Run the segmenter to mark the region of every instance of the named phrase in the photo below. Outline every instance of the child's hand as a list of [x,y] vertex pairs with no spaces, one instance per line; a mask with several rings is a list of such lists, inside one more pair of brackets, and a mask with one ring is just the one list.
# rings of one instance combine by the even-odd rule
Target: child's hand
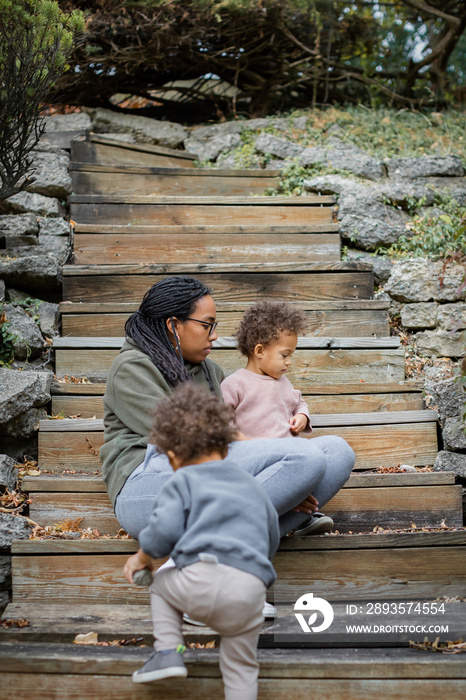
[[292,432],[298,434],[305,430],[308,422],[308,417],[302,413],[298,413],[289,420],[289,424]]
[[154,569],[151,557],[143,552],[140,548],[135,554],[128,558],[124,566],[123,572],[125,577],[129,583],[133,583],[133,574],[138,570],[142,569],[147,568],[151,571]]

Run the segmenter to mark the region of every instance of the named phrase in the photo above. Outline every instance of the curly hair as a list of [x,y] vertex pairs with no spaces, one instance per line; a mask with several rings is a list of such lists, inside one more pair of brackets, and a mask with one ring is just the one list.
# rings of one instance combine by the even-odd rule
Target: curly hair
[[208,392],[206,388],[190,382],[181,384],[168,396],[160,400],[154,413],[154,419],[153,426],[149,441],[157,446],[159,451],[166,454],[170,449],[186,465],[191,461],[218,450],[225,457],[229,445],[236,437],[236,433],[233,423],[234,412],[232,407],[224,404],[216,395]]
[[304,312],[290,303],[281,301],[262,300],[247,309],[237,329],[236,334],[238,348],[242,354],[249,357],[253,354],[255,346],[259,344],[268,345],[279,338],[284,331],[298,335],[305,329],[307,321]]

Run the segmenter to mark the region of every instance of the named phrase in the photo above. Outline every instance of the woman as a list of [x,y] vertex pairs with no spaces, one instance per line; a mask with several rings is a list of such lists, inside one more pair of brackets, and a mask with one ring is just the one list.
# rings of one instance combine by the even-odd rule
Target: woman
[[[147,523],[153,509],[154,498],[172,472],[166,456],[159,454],[147,441],[152,422],[152,412],[159,398],[168,395],[179,382],[190,381],[206,385],[206,389],[220,395],[220,384],[224,377],[222,369],[208,357],[217,334],[215,305],[208,289],[199,281],[189,277],[178,276],[161,280],[147,292],[138,311],[129,318],[125,327],[126,341],[110,369],[104,401],[105,442],[100,451],[103,467],[103,477],[119,523],[134,538]],[[282,536],[294,529],[301,535],[320,530],[313,513],[332,498],[347,480],[354,465],[354,452],[344,440],[336,436],[322,436],[311,440],[288,438],[269,440],[239,440],[231,444],[228,456],[254,476],[263,486],[279,514],[280,532]]]

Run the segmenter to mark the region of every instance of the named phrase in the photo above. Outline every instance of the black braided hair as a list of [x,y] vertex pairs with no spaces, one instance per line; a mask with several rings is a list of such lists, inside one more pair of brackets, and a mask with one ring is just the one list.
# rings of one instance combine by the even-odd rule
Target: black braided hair
[[[127,320],[125,326],[125,332],[152,361],[169,383],[173,386],[192,379],[184,364],[178,344],[179,355],[170,341],[167,330],[166,322],[172,315],[183,322],[192,314],[197,301],[202,297],[210,293],[209,289],[199,281],[187,276],[174,276],[162,280],[153,285],[145,294],[138,311],[132,314]],[[215,390],[207,368],[203,363],[203,369],[211,390]]]

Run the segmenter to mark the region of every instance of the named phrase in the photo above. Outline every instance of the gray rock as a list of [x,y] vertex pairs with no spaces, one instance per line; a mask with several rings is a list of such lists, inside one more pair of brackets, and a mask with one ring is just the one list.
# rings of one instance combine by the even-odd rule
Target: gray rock
[[5,423],[0,425],[0,434],[6,436],[17,438],[27,438],[31,437],[37,433],[39,426],[39,421],[46,419],[47,413],[45,409],[41,408],[32,408],[22,413]]
[[201,139],[193,137],[185,140],[184,144],[186,151],[197,156],[198,159],[208,161],[215,161],[219,155],[224,152],[232,149],[241,144],[241,138],[239,134],[235,133],[229,134],[219,134],[207,139]]
[[270,160],[272,161],[267,162],[265,166],[265,170],[282,170],[289,166],[289,162],[285,160],[275,159]]
[[42,295],[49,293],[55,294],[61,289],[62,267],[59,257],[53,254],[46,254],[42,255],[30,255],[26,257],[15,258],[11,257],[0,257],[0,276],[8,285],[12,285],[24,288],[28,290],[29,295],[35,294]]
[[430,408],[436,410],[442,423],[448,418],[456,417],[461,413],[466,394],[458,382],[454,378],[450,377],[449,378],[438,380],[434,378],[426,378],[424,384],[426,405]]
[[377,256],[361,250],[349,249],[347,252],[347,260],[352,261],[359,261],[371,263],[373,265],[374,277],[375,283],[379,285],[383,284],[388,280],[394,263],[386,256]]
[[38,217],[37,220],[39,228],[39,234],[43,236],[70,236],[70,225],[64,218],[54,218]]
[[[304,180],[303,183],[304,188],[309,191],[321,194],[334,194],[339,195],[344,192],[351,194],[355,188],[361,189],[361,185],[354,180],[348,179],[341,175],[331,175],[324,175],[318,176]],[[304,149],[307,151],[316,149]]]
[[0,302],[3,302],[5,299],[5,285],[4,281],[0,279]]
[[175,148],[183,142],[188,135],[187,130],[179,124],[166,121],[160,121],[146,117],[127,114],[123,114],[100,108],[95,110],[93,117],[93,122],[94,130],[99,133],[105,132],[124,133],[128,133],[134,136],[137,142],[143,143],[156,144],[171,148]]
[[2,555],[0,558],[0,590],[6,590],[11,587],[11,556],[7,555]]
[[463,429],[464,425],[459,416],[446,419],[443,431],[443,435],[444,445],[447,450],[456,451],[466,451],[466,434]]
[[39,216],[43,216],[54,217],[63,216],[65,212],[63,207],[57,199],[45,196],[41,194],[28,192],[20,192],[1,203],[0,210],[2,213],[9,214],[7,213],[19,214],[27,212],[31,212]]
[[366,250],[375,250],[380,247],[388,247],[397,241],[400,236],[406,234],[405,228],[390,221],[372,217],[364,214],[358,215],[345,215],[340,222],[340,232],[343,238],[353,243]]
[[29,529],[30,527],[27,521],[19,515],[13,515],[0,513],[0,549],[5,549],[10,548],[13,540],[29,538]]
[[304,166],[308,166],[322,164],[327,165],[327,149],[322,147],[316,146],[314,147],[306,147],[301,153],[299,157],[299,161],[300,165]]
[[424,331],[415,334],[416,347],[419,353],[429,356],[462,358],[465,354],[466,342],[466,331],[462,331],[455,333],[442,330],[436,330],[434,331]]
[[17,237],[29,236],[37,239],[39,229],[37,217],[32,214],[24,214],[22,215],[10,215],[0,216],[0,238],[3,236],[7,236],[12,238]]
[[46,127],[46,132],[88,130],[93,126],[89,114],[82,112],[76,113],[62,115],[56,115],[45,117]]
[[412,179],[422,177],[430,177],[435,176],[448,177],[462,177],[464,174],[464,169],[460,157],[455,155],[442,156],[438,155],[430,155],[430,156],[395,158],[385,161],[390,178],[404,177]]
[[36,323],[26,312],[23,308],[14,306],[10,304],[4,304],[3,310],[9,323],[9,332],[15,337],[12,342],[15,356],[18,359],[27,359],[38,355],[42,352],[44,344],[44,340]]
[[[216,162],[216,166],[223,169],[237,169],[241,167],[238,161],[237,157],[235,153],[230,153],[223,158],[221,154]],[[254,166],[249,166],[249,167],[258,169],[259,165]]]
[[255,150],[260,153],[272,155],[279,159],[290,159],[297,158],[304,151],[303,147],[286,139],[267,133],[261,133],[255,143]]
[[59,154],[33,151],[32,154],[33,160],[31,174],[36,180],[29,187],[27,191],[61,199],[66,198],[72,191],[72,181],[69,172],[70,158],[64,151]]
[[39,326],[43,335],[48,338],[53,338],[59,334],[59,323],[60,317],[58,304],[47,302],[43,302],[39,307],[38,311],[39,319]]
[[293,126],[297,129],[302,130],[306,130],[307,126],[307,120],[308,120],[307,116],[300,116],[302,117],[293,118]]
[[442,329],[450,331],[457,331],[466,328],[466,303],[459,302],[455,303],[439,305],[438,309],[437,320],[438,324]]
[[466,455],[465,455],[444,450],[438,453],[433,466],[434,471],[440,471],[453,472],[460,478],[466,479]]
[[266,118],[257,118],[255,119],[251,119],[244,122],[239,122],[242,126],[243,130],[255,130],[264,129],[272,125],[271,124],[270,120]]
[[31,298],[30,294],[21,290],[18,290],[9,286],[7,293],[7,297],[9,301],[14,302],[18,302],[25,301]]
[[351,144],[349,144],[336,137],[331,137],[328,142],[333,148],[327,149],[326,160],[327,166],[340,170],[346,170],[362,177],[372,180],[379,180],[385,176],[385,169],[382,161],[370,155],[366,152]]
[[440,306],[434,302],[421,302],[414,304],[407,304],[402,307],[401,312],[401,319],[402,325],[408,328],[418,329],[435,328],[437,324],[437,310]]
[[211,139],[217,136],[224,136],[232,134],[239,134],[244,130],[245,126],[243,125],[249,122],[230,121],[225,123],[196,127],[192,129],[189,138],[203,141]]
[[10,602],[9,593],[6,591],[1,591],[0,594],[0,613],[4,612],[3,611],[9,603]]
[[396,300],[404,302],[421,302],[433,300],[440,302],[462,300],[466,299],[466,289],[458,296],[458,292],[464,275],[463,265],[451,263],[443,270],[442,262],[435,262],[425,258],[410,258],[396,263],[389,279],[385,286],[385,290]]
[[17,478],[17,472],[14,468],[15,462],[12,458],[5,454],[0,454],[0,488],[5,488],[11,491],[14,490],[16,484]]
[[131,134],[120,133],[116,132],[108,132],[99,134],[101,137],[119,141],[127,143],[135,143],[136,141],[135,137]]
[[51,400],[50,391],[51,377],[50,373],[29,371],[17,371],[10,369],[0,368],[0,423],[4,424],[33,407],[41,406],[46,404]]

